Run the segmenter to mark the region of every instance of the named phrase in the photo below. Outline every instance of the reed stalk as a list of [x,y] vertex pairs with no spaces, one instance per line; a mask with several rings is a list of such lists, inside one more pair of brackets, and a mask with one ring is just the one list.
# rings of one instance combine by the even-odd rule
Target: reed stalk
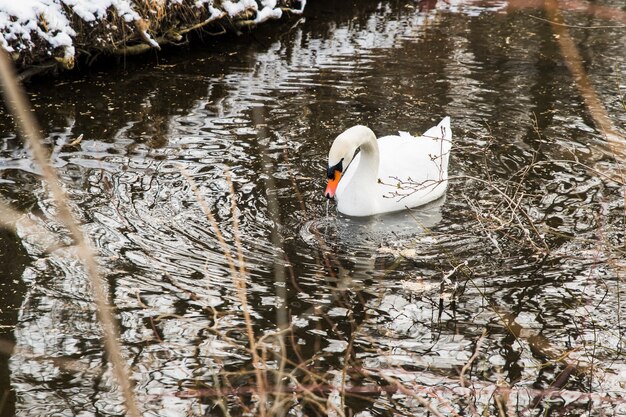
[[74,242],[77,254],[83,264],[92,289],[99,319],[102,327],[105,346],[108,358],[112,365],[114,374],[123,395],[128,415],[132,417],[139,417],[140,413],[132,386],[129,371],[126,366],[119,340],[119,330],[106,294],[106,287],[98,268],[95,252],[70,209],[69,200],[53,167],[50,165],[38,124],[31,109],[25,94],[20,86],[9,57],[4,49],[0,48],[0,75],[5,103],[13,115],[19,134],[28,145],[33,159],[38,166],[47,185],[57,208],[57,218],[68,230]]

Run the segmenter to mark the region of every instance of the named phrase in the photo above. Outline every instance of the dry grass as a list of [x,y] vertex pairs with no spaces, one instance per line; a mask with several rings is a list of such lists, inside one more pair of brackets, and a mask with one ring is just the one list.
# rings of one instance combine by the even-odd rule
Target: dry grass
[[[105,284],[98,268],[95,254],[70,208],[67,197],[56,173],[50,164],[44,147],[39,128],[25,96],[18,82],[9,58],[4,50],[0,50],[0,75],[6,105],[14,116],[20,136],[29,145],[33,160],[37,163],[40,169],[56,205],[58,221],[68,229],[74,242],[78,256],[84,265],[86,274],[90,281],[96,305],[96,309],[103,329],[105,347],[115,375],[124,397],[128,415],[132,417],[139,417],[139,411],[131,383],[131,379],[122,354],[122,350],[119,340],[119,333],[114,316],[106,295]],[[12,217],[16,216],[15,212],[6,207],[2,211]]]

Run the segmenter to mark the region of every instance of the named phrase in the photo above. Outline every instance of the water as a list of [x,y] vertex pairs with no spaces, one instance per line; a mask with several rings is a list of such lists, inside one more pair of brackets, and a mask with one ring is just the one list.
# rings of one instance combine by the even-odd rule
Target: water
[[[236,255],[239,238],[248,279],[246,292],[257,340],[266,350],[267,368],[278,369],[282,362],[271,351],[287,356],[282,385],[295,394],[286,404],[290,415],[426,415],[426,409],[412,393],[418,393],[445,415],[456,412],[498,414],[498,401],[513,414],[530,406],[571,363],[577,367],[551,401],[538,402],[528,414],[564,415],[625,413],[624,301],[624,186],[598,174],[619,175],[620,163],[605,152],[604,137],[596,130],[564,62],[549,24],[528,15],[541,16],[542,11],[504,2],[436,2],[436,10],[419,12],[416,3],[370,1],[357,4],[309,4],[306,20],[276,36],[258,32],[254,36],[211,43],[205,49],[158,57],[158,63],[127,63],[127,69],[94,69],[85,75],[29,85],[29,94],[73,207],[98,252],[121,327],[121,339],[144,415],[223,415],[223,406],[233,415],[254,414],[256,381],[252,373],[240,298],[223,248],[189,181],[213,213],[228,250]],[[0,187],[3,197],[25,213],[14,233],[0,235],[2,261],[0,389],[7,394],[2,416],[121,415],[122,409],[105,357],[88,284],[63,232],[55,244],[45,244],[45,231],[60,232],[47,191],[4,113],[0,165]],[[367,124],[380,136],[402,130],[420,133],[448,114],[452,117],[454,141],[447,197],[409,212],[357,220],[337,214],[323,197],[327,153],[334,136],[355,123]],[[596,91],[622,136],[626,118],[623,106],[624,29],[571,29]],[[615,24],[581,11],[565,11],[568,25],[591,26]],[[479,354],[464,375],[465,386],[475,390],[475,402],[469,400],[459,378],[480,340]],[[282,339],[271,334],[286,324],[291,327]],[[617,11],[618,1],[603,3]],[[345,399],[336,388],[347,385]],[[68,145],[82,133],[80,145]],[[317,400],[302,392],[313,389]]]

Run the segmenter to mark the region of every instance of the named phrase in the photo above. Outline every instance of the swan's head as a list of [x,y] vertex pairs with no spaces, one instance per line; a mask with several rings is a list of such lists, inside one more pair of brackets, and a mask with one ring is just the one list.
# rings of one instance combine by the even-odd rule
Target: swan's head
[[324,195],[329,199],[333,198],[342,175],[350,164],[358,148],[363,144],[376,139],[374,133],[368,128],[364,126],[358,125],[348,129],[336,137],[329,152],[327,173],[328,183]]

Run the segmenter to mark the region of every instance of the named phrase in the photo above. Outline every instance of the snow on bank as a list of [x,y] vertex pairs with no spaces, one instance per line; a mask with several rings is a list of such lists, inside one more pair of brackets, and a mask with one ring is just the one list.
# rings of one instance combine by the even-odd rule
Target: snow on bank
[[60,3],[54,0],[0,0],[0,45],[9,52],[13,52],[29,48],[34,46],[33,37],[37,36],[47,43],[52,50],[59,48],[63,49],[65,58],[72,58],[75,53],[72,39],[77,33],[70,27],[70,23]]
[[[141,16],[136,12],[135,12],[130,2],[121,0],[91,0],[87,1],[83,0],[57,0],[60,2],[71,8],[73,12],[77,14],[82,19],[87,22],[92,22],[98,19],[106,19],[108,8],[113,8],[118,15],[128,22],[138,20]],[[33,2],[38,0],[29,0]]]
[[[302,13],[307,0],[226,0],[222,1],[206,0],[163,0],[154,2],[126,0],[0,0],[0,47],[13,54],[14,58],[23,57],[28,54],[43,55],[37,59],[29,59],[34,62],[53,57],[68,67],[73,65],[77,48],[88,50],[90,45],[76,45],[77,38],[89,40],[90,29],[103,24],[112,31],[121,30],[123,35],[119,41],[124,44],[129,33],[137,32],[138,42],[142,41],[155,49],[160,47],[154,37],[170,31],[180,29],[176,27],[161,28],[161,16],[179,11],[183,8],[193,12],[185,14],[198,17],[199,21],[190,24],[206,23],[227,17],[234,21],[245,15],[253,15],[251,23],[256,24],[272,19],[281,19],[284,8],[292,4],[298,5],[298,8],[289,10],[293,13]],[[130,30],[126,31],[119,27],[118,20],[122,25],[127,24]],[[114,34],[108,34],[110,39],[116,38]]]

